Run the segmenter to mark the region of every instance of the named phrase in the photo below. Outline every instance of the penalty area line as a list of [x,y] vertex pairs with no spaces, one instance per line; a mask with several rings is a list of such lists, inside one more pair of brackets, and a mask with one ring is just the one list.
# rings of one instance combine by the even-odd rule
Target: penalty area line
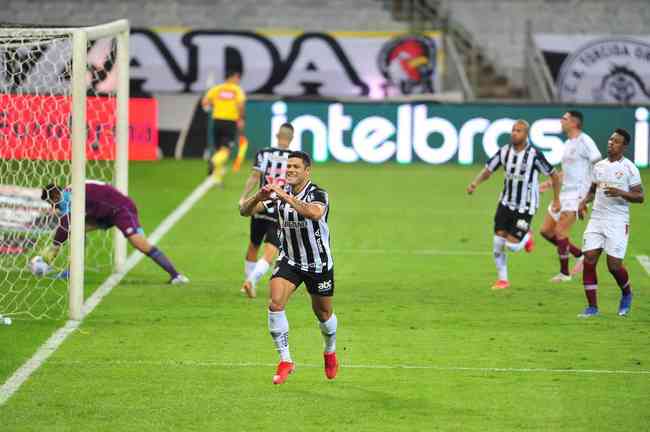
[[[0,388],[0,407],[4,404],[22,385],[62,344],[80,325],[84,318],[93,311],[102,300],[125,277],[127,273],[141,261],[144,256],[141,252],[134,252],[128,258],[123,270],[108,277],[86,301],[82,309],[82,317],[80,321],[69,320],[60,328],[54,332],[47,341],[38,348],[34,355],[10,376]],[[166,217],[148,238],[152,244],[156,244],[205,194],[214,184],[213,178],[208,177],[170,214]]]
[[[427,370],[444,372],[499,373],[576,374],[632,375],[650,375],[650,370],[583,369],[563,368],[527,368],[505,367],[471,367],[453,366],[394,364],[349,364],[343,363],[339,366],[343,369],[388,370]],[[201,360],[107,360],[93,361],[74,360],[70,361],[52,361],[51,365],[64,366],[87,366],[110,367],[120,366],[131,367],[135,366],[174,367],[221,368],[273,368],[278,366],[274,363],[250,362],[241,362],[241,363]],[[310,364],[296,363],[296,368],[322,368],[323,364]]]

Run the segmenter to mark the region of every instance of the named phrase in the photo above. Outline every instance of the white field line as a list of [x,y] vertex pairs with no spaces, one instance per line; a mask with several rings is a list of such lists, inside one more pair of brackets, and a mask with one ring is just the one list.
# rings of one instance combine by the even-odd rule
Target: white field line
[[415,249],[411,250],[407,249],[338,249],[334,252],[348,253],[369,254],[419,255],[450,256],[475,256],[492,255],[492,252],[478,251],[460,251],[436,249]]
[[[4,404],[39,367],[57,350],[70,334],[74,332],[80,325],[81,321],[69,320],[60,328],[42,345],[38,349],[35,354],[14,373],[0,388],[0,406]],[[156,244],[198,201],[214,184],[210,176],[205,180],[161,223],[151,235],[149,239],[152,244]],[[129,257],[123,270],[110,276],[93,294],[85,303],[82,309],[82,319],[93,311],[101,301],[124,277],[145,256],[139,252],[134,252]]]
[[[374,364],[350,364],[342,363],[340,368],[349,369],[412,370],[428,370],[446,372],[467,372],[500,373],[577,374],[639,375],[650,375],[650,370],[624,370],[596,369],[544,368],[487,367],[473,367],[451,366],[395,364],[390,365]],[[136,367],[144,366],[165,367],[188,367],[211,368],[275,368],[276,364],[272,363],[250,362],[233,363],[229,362],[184,360],[138,360],[76,361],[52,361],[51,365],[68,366],[88,366],[111,367],[117,366]],[[310,364],[296,363],[297,368],[322,368],[323,364]]]
[[650,275],[650,257],[649,257],[645,255],[639,255],[638,254],[637,259],[648,275]]

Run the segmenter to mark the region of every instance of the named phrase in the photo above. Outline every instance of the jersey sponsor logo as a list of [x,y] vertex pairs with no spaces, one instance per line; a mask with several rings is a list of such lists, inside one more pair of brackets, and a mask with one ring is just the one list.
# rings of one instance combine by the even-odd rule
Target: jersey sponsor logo
[[523,181],[524,180],[528,177],[527,176],[523,174],[518,174],[506,173],[505,176],[506,179],[511,180]]
[[332,289],[332,280],[327,280],[329,281],[325,281],[318,283],[317,290],[318,288],[318,292],[326,292]]
[[226,100],[233,100],[236,98],[236,94],[234,92],[227,90],[223,90],[219,92],[218,97],[219,99]]
[[296,230],[299,229],[307,228],[308,226],[308,221],[284,221],[283,226],[283,227]]
[[650,77],[647,72],[650,68],[650,44],[639,40],[621,37],[615,37],[591,41],[566,58],[561,67],[558,79],[558,91],[561,99],[567,101],[590,102],[630,103],[648,102],[650,98]]

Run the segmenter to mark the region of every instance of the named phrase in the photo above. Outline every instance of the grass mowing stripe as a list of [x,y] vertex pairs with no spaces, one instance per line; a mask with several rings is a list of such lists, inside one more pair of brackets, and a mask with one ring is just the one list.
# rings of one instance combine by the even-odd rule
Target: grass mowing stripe
[[[72,333],[79,327],[82,321],[69,320],[60,328],[42,345],[38,349],[35,354],[14,373],[0,388],[0,406],[4,404],[21,386],[61,345],[67,338]],[[198,201],[214,184],[212,178],[207,178],[159,225],[149,238],[151,244],[156,244]],[[93,311],[102,300],[145,255],[135,251],[129,258],[122,272],[111,275],[95,292],[85,303],[82,309],[82,319]]]
[[[549,368],[488,367],[439,366],[433,365],[384,364],[340,364],[341,369],[355,369],[424,370],[458,372],[475,372],[524,373],[574,374],[599,374],[622,375],[650,375],[650,370],[619,370],[597,369]],[[145,366],[226,368],[272,368],[278,365],[274,363],[248,362],[235,363],[214,361],[176,360],[162,360],[158,361],[136,360],[109,360],[107,361],[55,361],[50,364],[64,366],[103,366],[107,367],[120,366]],[[296,368],[322,368],[324,365],[297,363]]]

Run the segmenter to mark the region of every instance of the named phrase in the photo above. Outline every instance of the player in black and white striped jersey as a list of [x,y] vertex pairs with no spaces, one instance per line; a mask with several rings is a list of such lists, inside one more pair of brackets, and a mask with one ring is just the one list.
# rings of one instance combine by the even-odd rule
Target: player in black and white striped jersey
[[289,324],[285,312],[285,307],[291,294],[304,282],[311,297],[313,311],[319,321],[320,329],[325,341],[324,357],[325,373],[328,379],[334,379],[339,369],[335,351],[336,339],[337,319],[333,311],[332,299],[335,286],[328,220],[330,208],[329,198],[326,191],[311,182],[311,159],[305,152],[291,152],[287,167],[287,186],[283,188],[276,184],[268,185],[260,189],[256,195],[244,201],[240,207],[240,213],[245,216],[263,212],[270,208],[275,209],[280,226],[280,257],[273,272],[270,285],[270,301],[268,315],[269,330],[280,355],[280,362],[273,378],[274,384],[282,384],[294,369],[289,350],[288,339]]
[[[256,286],[259,280],[266,272],[277,256],[280,245],[278,234],[277,216],[272,210],[253,215],[250,224],[250,239],[245,259],[245,280],[241,289],[251,298],[256,297]],[[289,123],[283,123],[276,134],[277,142],[277,147],[263,148],[256,153],[251,174],[246,183],[239,202],[240,206],[250,194],[257,185],[261,188],[270,184],[285,186],[288,156],[291,152],[289,148],[294,132],[293,126]],[[258,259],[258,253],[263,241],[265,244],[263,256]]]
[[554,168],[546,159],[543,154],[535,149],[528,141],[529,124],[524,120],[517,120],[513,126],[511,136],[511,143],[503,147],[489,159],[485,167],[467,188],[467,193],[472,194],[480,183],[488,179],[495,170],[502,166],[505,172],[504,183],[494,220],[493,252],[499,278],[491,288],[496,289],[509,288],[506,249],[516,253],[522,249],[531,252],[534,245],[530,223],[540,203],[538,172],[551,177],[554,194],[552,209],[556,212],[560,207],[559,195],[560,189],[560,179]]

